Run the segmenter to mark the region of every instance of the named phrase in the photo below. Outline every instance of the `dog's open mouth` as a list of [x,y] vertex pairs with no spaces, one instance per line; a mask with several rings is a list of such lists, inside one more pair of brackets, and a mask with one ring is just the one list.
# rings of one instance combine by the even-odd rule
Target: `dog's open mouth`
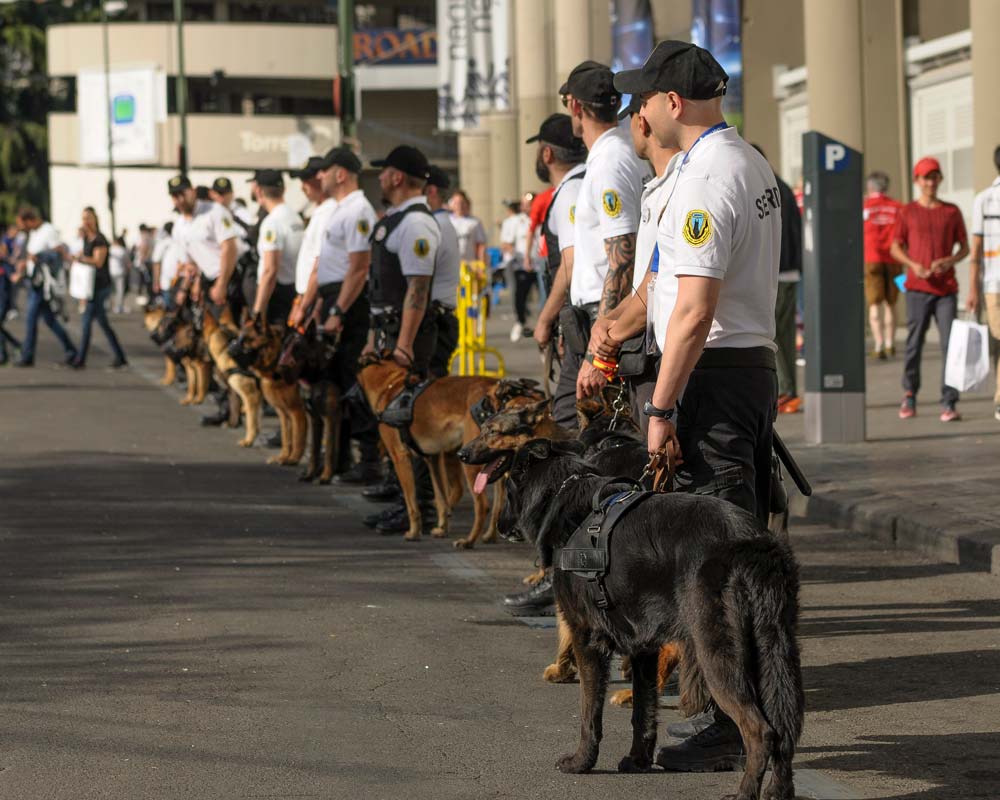
[[506,452],[485,465],[476,476],[473,489],[476,494],[480,494],[485,490],[486,486],[494,482],[504,475],[509,467],[512,460],[512,453]]

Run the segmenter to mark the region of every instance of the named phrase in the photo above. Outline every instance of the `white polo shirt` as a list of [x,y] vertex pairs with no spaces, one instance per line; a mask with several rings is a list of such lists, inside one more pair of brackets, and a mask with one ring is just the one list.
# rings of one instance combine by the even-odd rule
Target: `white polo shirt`
[[261,223],[258,241],[258,252],[260,257],[257,273],[258,281],[262,280],[264,268],[264,255],[268,252],[280,251],[280,255],[277,279],[277,284],[290,285],[295,283],[297,258],[304,237],[305,227],[300,215],[290,208],[287,203],[283,202],[276,206]]
[[295,282],[296,292],[300,295],[304,294],[316,259],[319,255],[323,237],[330,216],[337,205],[337,201],[332,198],[326,198],[314,211],[308,222],[296,262],[296,277]]
[[504,266],[511,266],[517,270],[522,270],[527,259],[527,241],[531,223],[528,215],[522,212],[510,215],[501,222],[500,239],[501,244],[512,245],[512,251],[509,256],[505,256]]
[[987,293],[1000,293],[1000,176],[993,181],[990,187],[977,194],[974,201],[971,234],[983,237],[983,291]]
[[432,213],[440,228],[440,242],[435,267],[431,296],[431,301],[436,301],[451,309],[456,308],[458,287],[460,280],[460,263],[458,238],[447,209],[442,208]]
[[575,306],[600,302],[608,266],[604,242],[614,237],[638,232],[640,200],[644,182],[649,175],[648,165],[636,156],[629,131],[616,126],[604,132],[594,143],[588,154],[585,174],[582,179],[575,211],[574,242],[574,262],[570,293],[571,301]]
[[375,211],[362,190],[358,189],[350,193],[340,201],[329,215],[321,239],[318,270],[318,285],[343,282],[349,270],[351,253],[367,252],[371,250],[369,238],[377,220]]
[[151,258],[152,262],[160,264],[160,289],[168,289],[176,276],[178,263],[176,244],[170,235],[164,235],[156,239],[153,249]]
[[587,168],[586,162],[576,165],[566,173],[556,188],[547,218],[547,226],[549,230],[558,240],[560,252],[574,246],[576,207],[578,197],[583,181],[582,176]]
[[765,347],[776,350],[774,313],[777,290],[781,236],[780,197],[772,169],[766,160],[739,136],[735,128],[729,127],[703,136],[679,162],[673,173],[665,211],[658,228],[659,270],[655,285],[655,313],[653,320],[657,343],[663,349],[668,322],[676,301],[679,276],[701,276],[722,280],[718,303],[706,347]]
[[178,263],[194,263],[206,279],[213,280],[219,276],[221,269],[221,245],[224,241],[237,238],[239,234],[228,210],[219,204],[207,201],[197,201],[191,217],[181,214],[177,215],[173,226],[172,238],[177,248]]
[[[441,229],[431,213],[412,212],[407,214],[386,239],[386,248],[399,257],[402,274],[407,277],[434,275],[436,261],[441,239]],[[414,205],[421,204],[426,205],[425,197],[420,195],[409,199],[399,205],[389,209],[386,215],[390,215]]]
[[674,156],[668,164],[663,175],[653,178],[644,188],[640,203],[640,221],[636,239],[636,252],[633,276],[633,289],[638,289],[642,282],[651,263],[656,243],[658,222],[666,202],[671,183],[670,179],[684,153]]

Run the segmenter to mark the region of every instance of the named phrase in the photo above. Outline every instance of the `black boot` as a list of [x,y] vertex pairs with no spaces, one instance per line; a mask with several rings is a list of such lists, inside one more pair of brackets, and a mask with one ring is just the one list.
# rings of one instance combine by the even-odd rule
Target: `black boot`
[[346,471],[334,477],[334,482],[339,484],[366,485],[375,484],[381,476],[381,466],[377,463],[371,463],[359,462]]
[[550,616],[555,614],[555,605],[551,571],[548,571],[543,579],[537,584],[526,591],[507,595],[503,599],[504,608],[513,616]]
[[376,502],[387,502],[395,500],[401,497],[401,489],[394,472],[390,471],[388,475],[381,482],[370,485],[362,490],[362,496],[371,501]]
[[731,771],[740,766],[744,758],[743,742],[738,729],[734,722],[720,710],[715,709],[714,720],[709,726],[677,745],[660,748],[655,757],[655,763],[669,771],[690,772],[704,772]]
[[[381,535],[390,535],[408,532],[410,525],[409,514],[405,506],[397,514],[390,516],[377,524],[374,529]],[[436,525],[437,521],[436,512],[433,508],[421,507],[422,527],[428,530]]]
[[265,439],[265,443],[268,448],[279,449],[282,447],[282,438],[280,429],[269,437]]
[[387,520],[401,513],[406,514],[405,504],[401,503],[396,503],[380,511],[365,516],[362,520],[363,524],[370,528],[375,528],[379,523]]

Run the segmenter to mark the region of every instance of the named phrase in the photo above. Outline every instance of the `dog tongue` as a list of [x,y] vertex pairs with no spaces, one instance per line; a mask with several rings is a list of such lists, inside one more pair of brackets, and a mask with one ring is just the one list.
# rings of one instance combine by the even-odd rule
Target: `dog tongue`
[[474,483],[473,490],[476,494],[481,494],[485,489],[488,483],[493,470],[499,466],[502,459],[498,458],[484,467],[477,475]]

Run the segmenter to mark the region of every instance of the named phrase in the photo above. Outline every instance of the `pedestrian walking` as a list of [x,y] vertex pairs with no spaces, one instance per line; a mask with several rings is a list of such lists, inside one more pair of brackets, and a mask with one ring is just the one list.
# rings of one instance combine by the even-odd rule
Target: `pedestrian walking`
[[10,333],[5,329],[5,323],[8,312],[11,308],[12,292],[12,285],[11,278],[15,272],[16,243],[14,237],[9,229],[0,239],[0,366],[7,364],[9,358],[7,348],[8,343],[19,350],[22,344]]
[[481,221],[471,213],[471,202],[466,192],[458,187],[452,194],[448,204],[451,211],[451,221],[458,237],[460,257],[465,262],[480,261],[485,262],[487,238],[485,229]]
[[38,323],[41,318],[63,346],[65,363],[69,364],[76,358],[77,350],[58,318],[52,307],[54,296],[54,274],[61,270],[66,249],[55,226],[43,220],[37,210],[29,206],[21,209],[17,215],[17,226],[27,235],[24,253],[15,270],[14,283],[20,282],[27,276],[29,280],[26,316],[26,330],[20,357],[14,366],[29,367],[34,365]]
[[[659,269],[654,286],[653,329],[662,357],[651,401],[645,404],[650,454],[667,447],[680,459],[674,483],[679,490],[715,495],[746,509],[766,525],[769,509],[773,426],[777,398],[775,312],[781,244],[780,195],[772,168],[722,117],[722,100],[729,77],[709,52],[686,42],[670,41],[659,43],[641,68],[616,74],[616,89],[641,96],[641,116],[647,120],[660,146],[682,149],[658,228]],[[655,759],[660,766],[675,771],[709,771],[735,768],[741,758],[742,742],[737,726],[720,709],[709,710],[702,719],[709,726],[677,746],[661,748]]]
[[[976,196],[973,208],[970,287],[966,309],[977,314],[984,300],[991,339],[991,349],[997,370],[997,383],[994,398],[994,417],[1000,422],[1000,177],[996,177],[990,186]],[[1000,173],[1000,146],[994,150],[994,163]]]
[[527,301],[532,286],[536,280],[529,261],[528,241],[531,222],[529,213],[533,196],[529,192],[519,201],[511,201],[507,203],[508,216],[501,222],[500,239],[504,269],[512,276],[514,289],[514,305],[516,320],[510,332],[510,342],[518,342],[522,337],[527,320]]
[[108,266],[113,287],[112,309],[115,314],[127,313],[124,302],[132,265],[131,259],[123,237],[119,236],[115,240],[109,250]]
[[114,357],[111,368],[121,368],[127,365],[126,356],[108,319],[106,306],[112,295],[112,278],[109,264],[111,247],[107,239],[99,228],[96,212],[92,207],[86,207],[82,214],[83,249],[75,260],[95,268],[94,286],[91,298],[86,301],[81,324],[81,337],[78,353],[70,365],[75,369],[83,369],[86,364],[93,322],[97,323],[105,335]]
[[944,377],[946,358],[952,323],[956,317],[958,286],[954,266],[969,254],[966,230],[960,209],[956,205],[939,199],[938,190],[943,176],[939,162],[930,156],[916,162],[913,174],[920,193],[918,198],[900,209],[891,247],[891,256],[907,268],[906,282],[907,334],[903,382],[904,395],[899,412],[900,419],[913,418],[917,412],[917,397],[921,384],[921,359],[926,336],[932,317],[937,324],[942,352],[940,415],[941,422],[959,421],[961,417],[956,407],[959,397],[958,390],[945,384]]
[[900,292],[895,279],[902,273],[903,268],[892,255],[891,246],[901,203],[888,195],[889,177],[885,172],[875,171],[867,177],[867,191],[863,207],[864,253],[864,289],[870,327],[874,344],[872,356],[882,361],[895,354],[895,306]]

